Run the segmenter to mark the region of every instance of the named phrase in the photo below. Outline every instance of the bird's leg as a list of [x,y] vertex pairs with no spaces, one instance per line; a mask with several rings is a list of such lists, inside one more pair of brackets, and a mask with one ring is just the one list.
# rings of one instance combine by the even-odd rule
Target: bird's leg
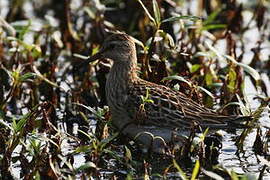
[[123,114],[112,114],[112,121],[114,126],[125,136],[133,140],[140,145],[145,149],[150,150],[157,153],[164,154],[168,148],[167,144],[176,144],[180,146],[184,145],[187,138],[187,134],[177,132],[172,129],[168,129],[163,127],[152,126],[140,125],[136,123],[136,120],[134,123],[134,119],[129,119],[127,115]]
[[166,144],[171,144],[171,143],[175,144],[179,144],[181,146],[183,145],[186,139],[184,136],[181,136],[170,129],[167,129],[155,127],[142,126],[134,124],[130,124],[123,128],[121,132],[121,133],[127,136],[132,139],[137,143],[142,146],[143,149],[151,150],[152,151],[160,154],[164,154],[168,149],[168,145]]

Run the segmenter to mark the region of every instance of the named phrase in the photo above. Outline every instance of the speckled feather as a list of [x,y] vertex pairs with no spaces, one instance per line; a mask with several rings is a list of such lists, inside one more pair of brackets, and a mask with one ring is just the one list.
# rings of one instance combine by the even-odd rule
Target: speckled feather
[[[99,58],[108,58],[114,61],[113,65],[108,76],[106,84],[106,95],[109,107],[112,113],[114,123],[117,124],[134,123],[140,125],[154,126],[172,129],[179,128],[189,128],[194,123],[196,123],[203,127],[222,128],[234,128],[241,127],[238,121],[251,119],[250,117],[232,116],[221,115],[212,110],[207,108],[192,100],[182,93],[175,91],[167,87],[146,81],[138,77],[137,72],[137,61],[135,43],[131,37],[123,33],[115,33],[107,38],[104,43],[102,48],[99,53],[94,59]],[[144,103],[141,97],[146,95],[147,90],[150,95],[149,100],[150,98],[153,102]]]
[[[228,124],[238,125],[234,127],[241,127],[241,125],[236,121],[233,120],[238,120],[240,116],[231,116],[221,115],[212,110],[205,107],[190,99],[184,94],[180,92],[175,91],[167,87],[148,82],[141,79],[136,79],[138,80],[129,86],[127,97],[128,97],[124,106],[128,112],[130,116],[134,121],[134,123],[138,123],[142,125],[152,125],[160,127],[175,128],[190,128],[194,122],[195,122],[203,127],[222,128],[230,128]],[[149,98],[153,101],[144,104],[144,111],[141,110],[140,107],[143,103],[141,96],[145,97],[147,90],[150,95]],[[145,119],[137,119],[137,117]]]

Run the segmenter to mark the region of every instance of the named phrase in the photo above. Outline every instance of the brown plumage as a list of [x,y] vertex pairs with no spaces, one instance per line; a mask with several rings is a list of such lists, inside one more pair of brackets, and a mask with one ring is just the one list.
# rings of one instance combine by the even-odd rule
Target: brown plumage
[[[249,119],[249,117],[229,116],[219,114],[203,106],[192,100],[182,93],[174,91],[167,87],[146,81],[138,77],[137,72],[137,60],[135,44],[131,37],[123,33],[115,33],[106,39],[99,53],[90,58],[89,61],[91,61],[102,58],[107,58],[113,60],[113,65],[108,76],[106,87],[106,95],[109,107],[112,114],[112,120],[114,124],[126,134],[134,138],[139,133],[148,130],[152,133],[156,129],[164,130],[168,133],[170,133],[175,129],[188,129],[195,123],[203,127],[218,128],[235,128],[239,127],[238,120],[245,119]],[[142,97],[146,97],[148,92],[150,101],[144,102]],[[165,139],[170,140],[161,133],[155,133]],[[151,127],[150,130],[146,127]]]

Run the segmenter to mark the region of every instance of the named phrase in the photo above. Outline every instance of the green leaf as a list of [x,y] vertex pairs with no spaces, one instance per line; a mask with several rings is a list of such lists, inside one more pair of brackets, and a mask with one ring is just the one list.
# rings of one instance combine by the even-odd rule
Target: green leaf
[[192,73],[193,73],[200,69],[201,65],[199,64],[195,64],[191,66],[190,71]]
[[[215,48],[209,43],[207,41],[205,42],[208,47],[218,58],[218,60],[223,61],[224,61],[224,58],[239,66],[243,68],[243,70],[249,74],[257,83],[261,80],[260,74],[254,69],[246,64],[245,64],[238,62],[232,57],[228,55],[223,55]],[[206,56],[206,53],[205,54]]]
[[32,113],[30,113],[30,112],[26,114],[21,118],[20,119],[17,124],[15,118],[13,121],[13,128],[15,132],[15,133],[20,132],[25,125],[27,121],[30,117]]
[[153,8],[155,19],[156,24],[159,26],[161,21],[160,12],[160,10],[158,4],[156,0],[152,0]]
[[243,68],[243,70],[249,74],[257,83],[261,80],[260,74],[254,69],[246,64],[245,64],[238,62],[232,57],[228,55],[222,55],[219,51],[206,41],[206,44],[211,51],[215,53],[215,54],[218,58],[218,60],[223,61],[224,59],[224,58],[239,66]]
[[126,180],[133,180],[132,175],[133,174],[127,174]]
[[120,133],[114,133],[113,135],[105,139],[102,139],[100,143],[102,143],[100,145],[101,149],[104,149],[105,146],[116,138],[119,134]]
[[96,139],[98,139],[92,135],[91,137],[91,134],[90,134],[79,129],[78,128],[78,132],[81,133],[88,138],[90,138],[88,139],[92,141]]
[[86,109],[92,113],[99,119],[104,119],[103,115],[101,114],[99,113],[101,112],[99,112],[93,108],[89,106],[83,105],[85,104],[76,103],[72,103],[72,104],[80,106]]
[[131,152],[127,146],[123,146],[125,147],[125,156],[128,160],[132,161],[132,156]]
[[41,56],[42,51],[41,50],[40,46],[33,44],[32,45],[32,50],[31,48],[32,56],[32,57],[36,58]]
[[197,16],[189,16],[185,15],[187,16],[181,15],[177,16],[174,16],[163,20],[161,23],[170,22],[177,21],[181,19],[184,19],[194,21],[200,20],[201,18]]
[[247,72],[255,81],[259,81],[261,78],[259,73],[254,69],[246,64],[245,64],[238,62],[232,57],[228,55],[224,55],[225,59],[226,58],[237,65],[243,68],[245,72]]
[[212,53],[208,52],[198,52],[193,56],[196,57],[202,57],[211,58],[213,56]]
[[212,85],[213,81],[213,77],[211,73],[209,71],[205,76],[205,81],[207,86],[208,86]]
[[203,142],[205,138],[209,131],[209,128],[207,128],[204,132],[202,136],[201,135],[201,139]]
[[88,7],[84,7],[83,9],[91,19],[95,19],[96,17],[96,12],[93,11],[93,9],[91,9]]
[[91,152],[92,149],[91,146],[87,145],[82,145],[78,147],[73,151],[72,155],[73,154],[83,153],[87,153]]
[[34,178],[35,176],[35,180],[40,180],[41,178],[39,171],[37,171],[39,170],[35,171]]
[[252,109],[248,108],[248,103],[246,107],[244,104],[244,102],[243,102],[238,94],[236,94],[236,96],[238,100],[240,108],[240,110],[242,114],[247,116],[251,114],[251,110]]
[[31,24],[32,24],[31,19],[30,20],[29,18],[28,23],[25,27],[24,25],[22,29],[19,33],[19,37],[18,38],[19,40],[23,40],[23,36],[28,32],[29,32]]
[[236,73],[234,69],[232,68],[230,68],[230,70],[228,74],[228,78],[226,79],[228,79],[228,83],[227,88],[228,88],[230,92],[234,92],[234,91],[236,87],[237,74]]
[[223,29],[227,27],[227,25],[225,24],[209,24],[211,25],[206,25],[204,26],[200,29],[201,31],[206,30],[219,29]]
[[77,173],[88,169],[92,168],[96,169],[97,168],[96,164],[90,161],[87,162],[75,169],[75,173],[76,171]]
[[36,139],[30,139],[30,141],[31,149],[34,150],[34,153],[39,154],[41,153],[41,141],[40,141]]
[[234,180],[239,180],[239,178],[237,174],[232,170],[231,173],[231,179]]
[[205,25],[212,23],[213,23],[213,22],[216,18],[219,13],[221,12],[221,8],[218,9],[211,13],[208,17],[203,23]]
[[162,30],[158,30],[157,33],[161,35],[161,38],[162,36],[164,40],[168,43],[169,47],[175,47],[175,45],[174,41],[172,37],[169,33],[167,33]]
[[192,172],[191,180],[195,180],[199,172],[200,166],[199,160],[196,160],[195,166]]
[[27,79],[32,79],[36,77],[36,74],[31,72],[27,72],[29,73],[26,73],[22,75],[19,77],[19,81],[23,82],[24,81],[29,80]]

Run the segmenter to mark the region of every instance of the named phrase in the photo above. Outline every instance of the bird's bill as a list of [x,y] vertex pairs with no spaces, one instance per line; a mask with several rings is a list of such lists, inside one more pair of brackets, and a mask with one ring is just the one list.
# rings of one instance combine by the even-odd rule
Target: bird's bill
[[90,57],[85,61],[88,63],[89,63],[102,58],[102,52],[99,52],[94,55]]
[[101,51],[97,53],[87,59],[75,67],[78,69],[82,68],[83,66],[87,66],[89,63],[103,58],[102,55],[102,51]]

